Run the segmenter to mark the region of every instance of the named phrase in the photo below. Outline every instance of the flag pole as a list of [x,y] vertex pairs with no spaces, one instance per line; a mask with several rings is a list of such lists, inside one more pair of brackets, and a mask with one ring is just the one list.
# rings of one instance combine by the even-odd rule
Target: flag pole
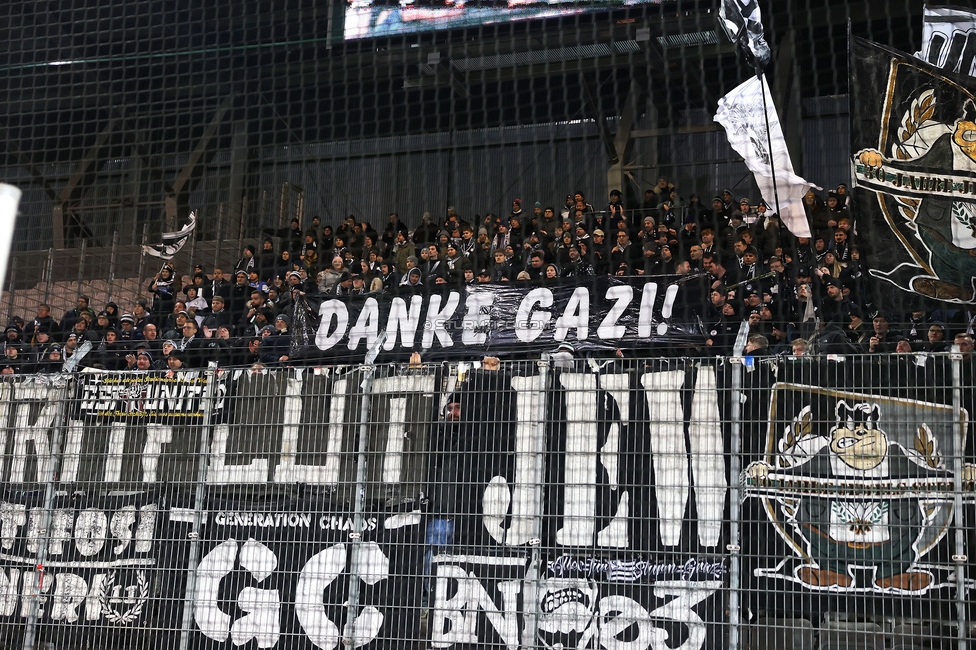
[[774,156],[766,98],[766,82],[761,68],[757,65],[756,70],[756,75],[760,82],[765,123],[767,139],[767,145],[769,149],[769,164],[773,189],[776,214],[779,219],[781,224],[785,223],[781,214],[778,196],[778,190],[775,171]]

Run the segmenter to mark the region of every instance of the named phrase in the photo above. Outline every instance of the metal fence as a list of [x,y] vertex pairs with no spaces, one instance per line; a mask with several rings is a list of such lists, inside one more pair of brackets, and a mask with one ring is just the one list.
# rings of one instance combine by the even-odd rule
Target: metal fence
[[877,356],[601,359],[324,367],[319,368],[23,376],[0,384],[0,445],[3,494],[0,503],[0,646],[8,648],[552,648],[653,649],[966,648],[974,639],[970,550],[975,542],[973,445],[968,415],[974,409],[974,359],[963,354]]

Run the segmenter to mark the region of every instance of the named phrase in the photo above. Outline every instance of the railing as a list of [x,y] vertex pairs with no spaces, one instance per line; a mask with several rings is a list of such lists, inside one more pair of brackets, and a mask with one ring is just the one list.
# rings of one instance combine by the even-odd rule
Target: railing
[[0,510],[0,645],[7,648],[423,648],[704,648],[967,647],[972,637],[973,443],[968,419],[976,401],[973,359],[960,354],[889,356],[578,360],[347,366],[253,371],[249,369],[27,376],[0,383],[0,468],[4,489]]

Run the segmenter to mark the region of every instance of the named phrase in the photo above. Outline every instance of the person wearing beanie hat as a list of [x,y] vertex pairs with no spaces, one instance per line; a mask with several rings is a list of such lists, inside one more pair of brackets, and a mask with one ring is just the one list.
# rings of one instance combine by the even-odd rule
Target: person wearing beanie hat
[[109,327],[113,325],[110,318],[108,311],[103,310],[96,315],[96,321],[91,325],[91,330],[102,336]]
[[239,320],[245,311],[247,302],[251,294],[251,287],[248,285],[246,272],[235,272],[234,284],[230,288],[229,300],[227,302],[227,306],[230,311],[233,320]]
[[[5,329],[3,343],[1,347],[5,349],[8,346],[16,346],[20,347],[22,344],[21,335],[21,331],[15,324],[11,323]],[[0,350],[1,353],[5,350]]]
[[283,314],[279,314],[274,321],[272,334],[264,339],[262,343],[261,354],[261,360],[266,363],[283,363],[289,360],[289,356],[291,348],[292,337],[289,331],[290,324],[290,320],[288,316]]
[[879,310],[872,315],[872,324],[873,332],[866,342],[863,352],[889,354],[894,352],[896,343],[901,333],[891,329],[890,324],[890,319],[888,313]]
[[513,199],[512,209],[508,219],[516,218],[522,221],[522,217],[526,216],[523,210],[523,203],[521,199],[517,198]]
[[540,201],[535,201],[533,205],[533,212],[532,212],[530,225],[533,232],[538,226],[539,222],[543,217],[543,207]]
[[152,309],[153,313],[162,314],[170,313],[176,300],[176,287],[174,287],[175,278],[172,267],[167,264],[156,275],[148,286],[148,290],[153,293],[154,297]]
[[406,258],[404,267],[402,269],[403,273],[399,284],[403,285],[408,283],[408,276],[413,269],[419,269],[419,259],[415,256],[410,256]]
[[171,373],[187,369],[185,368],[186,356],[181,350],[173,350],[166,358],[166,365],[169,371],[168,376],[172,376]]
[[61,345],[55,344],[49,344],[37,356],[37,361],[32,372],[43,373],[57,373],[62,372],[64,363],[62,349]]
[[146,371],[155,369],[153,356],[148,347],[137,347],[133,352],[126,354],[125,358],[126,366],[125,370],[137,370]]
[[146,371],[155,369],[155,365],[153,356],[149,350],[143,349],[136,353],[136,369]]
[[238,261],[235,266],[235,272],[244,271],[246,275],[255,267],[257,262],[255,258],[255,246],[248,244],[243,249],[241,258]]
[[619,229],[619,223],[626,221],[624,206],[622,202],[622,194],[619,189],[615,189],[610,192],[608,205],[606,211],[606,219],[602,220],[591,213],[588,218],[592,227],[606,225],[613,229]]

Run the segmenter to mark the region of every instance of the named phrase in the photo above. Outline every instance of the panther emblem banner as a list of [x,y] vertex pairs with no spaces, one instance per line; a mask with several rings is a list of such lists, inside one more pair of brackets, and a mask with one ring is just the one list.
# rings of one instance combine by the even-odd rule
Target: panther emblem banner
[[906,399],[831,390],[812,386],[779,383],[774,386],[765,456],[747,467],[743,477],[747,495],[761,500],[770,522],[794,554],[771,566],[756,568],[756,576],[793,582],[812,590],[873,592],[887,594],[921,593],[954,585],[954,567],[929,556],[945,537],[953,515],[953,482],[957,479],[970,486],[976,472],[972,465],[962,465],[962,477],[955,477],[953,465],[968,417],[964,409],[956,423],[950,406]]

